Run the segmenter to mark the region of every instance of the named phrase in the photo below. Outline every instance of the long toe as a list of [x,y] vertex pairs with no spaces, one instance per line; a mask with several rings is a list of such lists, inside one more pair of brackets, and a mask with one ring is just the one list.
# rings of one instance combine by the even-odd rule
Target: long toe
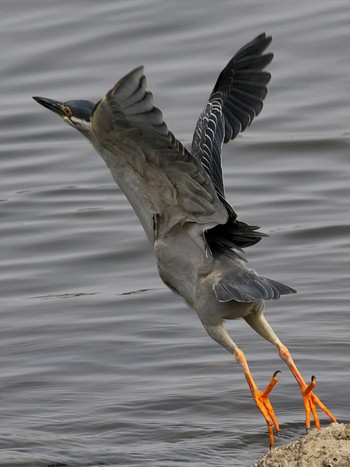
[[295,364],[287,347],[282,344],[278,345],[280,357],[285,361],[290,370],[293,374],[300,387],[303,398],[306,417],[306,429],[308,432],[310,425],[311,413],[313,416],[316,428],[320,428],[320,422],[317,413],[317,406],[322,409],[325,414],[334,422],[336,422],[335,418],[329,410],[313,392],[316,385],[316,379],[313,375],[310,383],[308,386],[303,378]]
[[274,427],[277,433],[279,433],[279,426],[272,405],[269,400],[269,395],[278,381],[277,375],[278,371],[274,373],[270,382],[264,391],[259,390],[254,380],[250,371],[243,351],[236,347],[233,353],[236,360],[242,367],[253,397],[266,422],[269,431],[270,449],[274,446]]
[[273,376],[270,382],[266,388],[263,392],[258,391],[253,394],[253,396],[257,406],[261,412],[265,419],[269,433],[270,445],[270,450],[274,444],[274,430],[279,435],[279,425],[277,421],[273,407],[269,399],[269,395],[274,387],[278,383],[278,378],[276,377],[277,371]]
[[319,429],[320,427],[320,423],[319,418],[317,412],[317,406],[334,422],[336,422],[336,419],[329,410],[313,392],[316,385],[316,377],[312,376],[310,384],[301,390],[303,397],[305,411],[306,417],[306,428],[307,432],[310,428],[311,422],[311,413],[315,423],[316,428]]

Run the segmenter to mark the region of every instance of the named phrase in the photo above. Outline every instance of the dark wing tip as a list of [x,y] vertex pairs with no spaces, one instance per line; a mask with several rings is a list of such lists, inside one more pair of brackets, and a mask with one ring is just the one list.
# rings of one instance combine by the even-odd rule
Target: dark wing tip
[[262,278],[267,282],[273,287],[276,292],[276,297],[272,297],[275,298],[279,298],[281,294],[282,295],[285,295],[294,294],[298,292],[294,289],[288,286],[272,279]]
[[244,248],[256,244],[265,235],[256,231],[256,227],[236,221],[237,216],[232,207],[228,205],[225,198],[221,164],[221,157],[222,143],[226,143],[234,138],[248,127],[263,108],[263,102],[268,92],[267,85],[271,78],[271,74],[263,69],[273,60],[273,53],[263,53],[272,41],[272,37],[262,33],[245,45],[234,55],[220,74],[218,78],[204,110],[200,116],[195,129],[192,145],[192,154],[199,159],[213,182],[221,201],[225,204],[229,214],[229,221],[224,225],[218,225],[206,232],[206,238],[213,249],[227,252],[229,248]]
[[272,36],[266,36],[266,32],[260,34],[253,39],[242,47],[235,55],[235,57],[237,60],[246,56],[253,55],[261,55],[267,48],[270,44],[272,40]]
[[220,74],[214,87],[212,94],[217,93],[221,93],[223,100],[223,106],[222,110],[225,120],[225,133],[224,142],[226,143],[237,136],[239,132],[243,131],[251,124],[253,120],[261,111],[263,106],[263,102],[268,92],[267,85],[271,78],[271,74],[263,70],[273,60],[273,53],[263,53],[271,43],[272,37],[262,33],[249,42],[238,51]]

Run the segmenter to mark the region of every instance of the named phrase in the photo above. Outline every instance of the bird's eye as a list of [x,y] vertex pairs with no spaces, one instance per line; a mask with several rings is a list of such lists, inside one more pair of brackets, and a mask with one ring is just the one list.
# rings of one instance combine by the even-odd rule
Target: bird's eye
[[68,106],[62,105],[62,110],[67,117],[70,117],[72,115],[72,111],[71,110]]

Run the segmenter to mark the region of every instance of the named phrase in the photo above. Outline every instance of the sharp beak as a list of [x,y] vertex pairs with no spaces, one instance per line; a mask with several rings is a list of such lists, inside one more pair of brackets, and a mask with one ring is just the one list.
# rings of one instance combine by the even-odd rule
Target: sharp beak
[[41,97],[33,96],[33,99],[40,104],[46,108],[57,114],[62,117],[66,116],[62,108],[63,107],[63,103],[61,102],[46,98]]

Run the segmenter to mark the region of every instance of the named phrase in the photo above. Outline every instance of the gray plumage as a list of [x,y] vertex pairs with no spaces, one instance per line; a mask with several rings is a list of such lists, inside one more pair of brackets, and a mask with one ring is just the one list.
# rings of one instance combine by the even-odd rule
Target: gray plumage
[[271,75],[262,69],[272,61],[273,55],[263,53],[272,40],[264,34],[260,34],[236,53],[221,73],[195,128],[191,152],[168,130],[160,110],[154,106],[152,94],[148,91],[143,67],[138,67],[125,76],[95,105],[88,101],[68,101],[64,103],[41,97],[33,99],[59,115],[88,139],[107,164],[114,179],[125,194],[136,213],[153,247],[160,275],[165,284],[182,297],[195,311],[209,335],[233,354],[242,367],[256,402],[264,416],[270,431],[270,443],[273,444],[272,426],[278,427],[272,408],[266,402],[267,397],[259,392],[251,376],[243,353],[231,339],[224,327],[223,320],[243,317],[252,328],[279,348],[280,354],[292,371],[303,391],[305,385],[288,352],[269,325],[263,315],[264,301],[277,299],[282,295],[294,293],[294,289],[273,280],[260,276],[247,265],[241,249],[255,244],[265,236],[258,228],[237,220],[237,214],[225,196],[221,158],[222,146],[247,128],[262,109]]
[[[272,39],[261,33],[236,53],[220,74],[195,128],[191,152],[169,131],[160,110],[154,106],[153,96],[148,90],[143,66],[138,67],[125,76],[95,105],[86,101],[69,101],[63,104],[48,99],[34,98],[40,103],[59,114],[70,124],[87,137],[105,161],[113,177],[128,198],[154,248],[161,278],[171,289],[183,297],[196,311],[203,324],[208,320],[221,326],[223,318],[233,319],[262,309],[264,300],[278,299],[280,295],[294,293],[293,289],[278,282],[261,276],[248,267],[241,249],[256,244],[264,235],[258,228],[237,220],[237,214],[226,198],[222,173],[221,147],[247,128],[261,111],[271,75],[262,69],[272,61],[273,53],[263,54]],[[227,347],[230,342],[219,342]],[[203,303],[202,297],[207,297],[207,301]]]
[[[198,120],[194,133],[191,152],[169,131],[160,110],[154,106],[153,96],[148,90],[143,66],[138,67],[125,76],[95,105],[86,101],[69,101],[63,104],[49,99],[34,98],[40,103],[62,116],[70,124],[87,137],[105,161],[113,177],[128,198],[154,248],[161,278],[174,291],[181,295],[196,312],[203,323],[208,313],[211,321],[221,325],[222,318],[235,318],[262,309],[264,300],[278,299],[280,295],[294,293],[293,289],[273,280],[260,276],[247,266],[241,248],[255,245],[264,235],[255,227],[238,220],[236,212],[226,199],[223,180],[221,155],[222,146],[247,128],[261,111],[271,75],[262,69],[274,58],[271,53],[263,54],[272,40],[263,33],[240,49],[221,72],[205,107]],[[208,305],[198,298],[201,294],[215,300],[215,306],[206,311]]]

